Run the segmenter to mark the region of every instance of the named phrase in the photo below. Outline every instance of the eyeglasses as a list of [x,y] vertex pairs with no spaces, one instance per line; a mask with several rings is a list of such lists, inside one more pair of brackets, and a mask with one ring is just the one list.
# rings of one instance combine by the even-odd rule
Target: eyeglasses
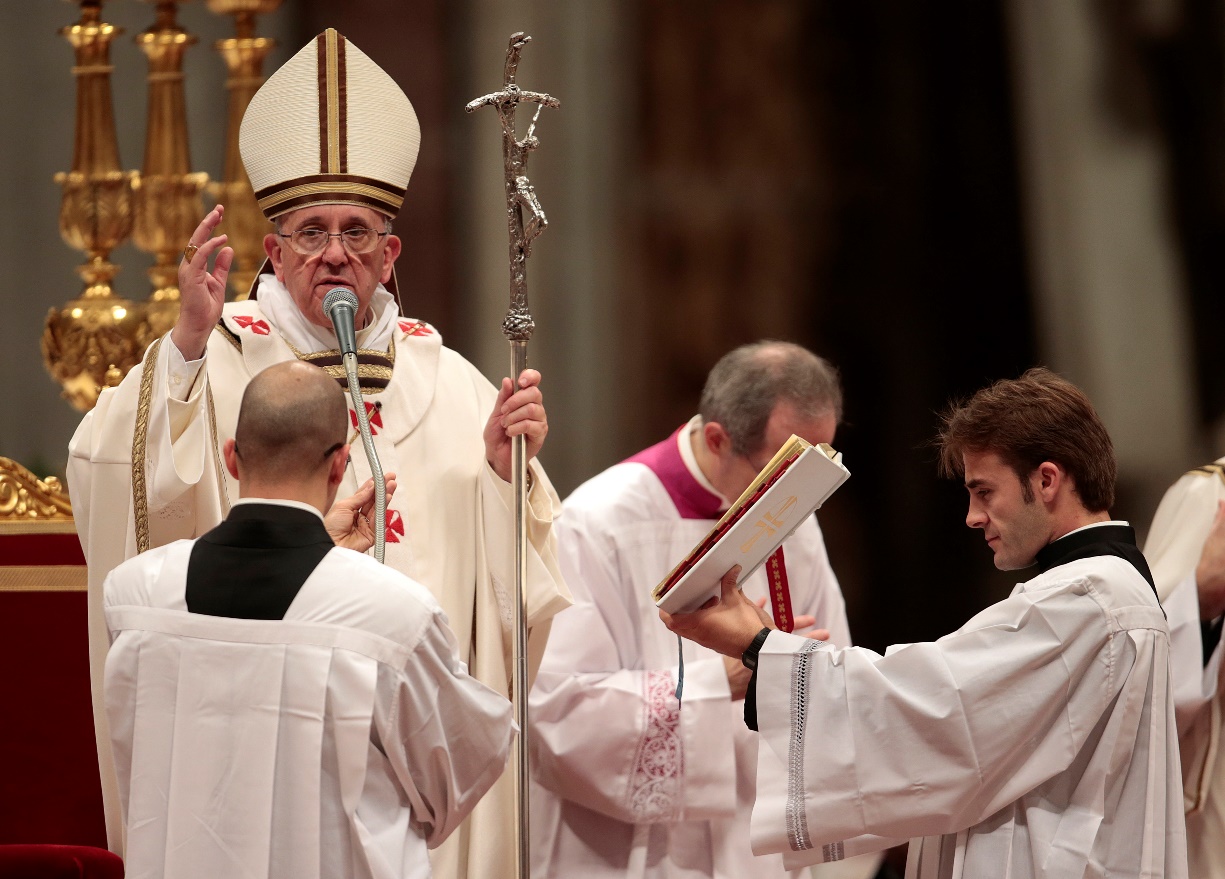
[[372,252],[377,246],[380,240],[391,233],[380,232],[373,229],[360,227],[347,229],[338,233],[330,233],[322,229],[310,228],[298,230],[288,234],[278,233],[279,237],[288,239],[293,250],[302,256],[315,256],[324,251],[333,237],[339,238],[347,252],[352,255],[362,255]]
[[[331,457],[336,452],[347,444],[344,442],[338,442],[325,451],[324,456],[325,460]],[[351,454],[346,456],[346,466],[351,465]]]

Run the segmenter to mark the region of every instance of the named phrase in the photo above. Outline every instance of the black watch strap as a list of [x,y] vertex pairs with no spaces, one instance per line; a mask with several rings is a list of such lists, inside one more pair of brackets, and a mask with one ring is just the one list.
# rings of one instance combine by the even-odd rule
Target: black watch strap
[[765,641],[772,630],[768,627],[763,627],[756,635],[748,647],[742,655],[741,660],[744,666],[751,670],[756,670],[758,662],[759,653]]

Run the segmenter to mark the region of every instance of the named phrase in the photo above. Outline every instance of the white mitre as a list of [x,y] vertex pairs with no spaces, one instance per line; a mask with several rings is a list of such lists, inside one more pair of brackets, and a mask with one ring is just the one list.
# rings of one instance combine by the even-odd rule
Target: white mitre
[[399,212],[420,145],[420,127],[410,101],[389,75],[335,29],[328,29],[300,50],[265,82],[252,98],[242,120],[239,137],[241,155],[261,210],[270,219],[309,204],[352,204],[370,207],[392,218]]

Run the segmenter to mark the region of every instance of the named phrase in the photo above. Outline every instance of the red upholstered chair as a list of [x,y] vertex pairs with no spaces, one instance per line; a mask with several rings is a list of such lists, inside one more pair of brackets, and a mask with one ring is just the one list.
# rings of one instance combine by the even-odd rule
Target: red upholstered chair
[[124,868],[122,860],[116,855],[106,850],[85,846],[49,845],[0,845],[0,879],[124,879]]
[[[86,619],[86,571],[67,500],[57,482],[41,480],[13,461],[0,456],[0,617],[6,625],[0,644],[0,786],[0,845],[44,844],[106,847],[106,839],[91,704]],[[6,871],[0,860],[0,877],[23,874]],[[75,873],[40,873],[31,875],[87,875]]]

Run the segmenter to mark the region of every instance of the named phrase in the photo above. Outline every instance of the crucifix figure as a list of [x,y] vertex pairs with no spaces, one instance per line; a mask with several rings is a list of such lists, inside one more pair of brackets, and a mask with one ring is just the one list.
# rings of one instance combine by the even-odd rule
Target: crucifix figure
[[[540,145],[533,131],[543,107],[560,108],[559,100],[547,94],[523,90],[514,82],[522,51],[532,37],[520,32],[511,35],[504,71],[505,84],[503,90],[476,99],[465,105],[468,113],[488,104],[497,110],[502,130],[508,224],[510,236],[510,280],[511,294],[510,309],[503,323],[503,331],[509,341],[528,341],[534,328],[527,297],[526,260],[530,254],[532,241],[542,233],[547,225],[547,219],[526,173],[526,167],[531,152]],[[535,103],[537,107],[525,136],[518,140],[516,133],[516,113],[518,105],[524,102]]]

